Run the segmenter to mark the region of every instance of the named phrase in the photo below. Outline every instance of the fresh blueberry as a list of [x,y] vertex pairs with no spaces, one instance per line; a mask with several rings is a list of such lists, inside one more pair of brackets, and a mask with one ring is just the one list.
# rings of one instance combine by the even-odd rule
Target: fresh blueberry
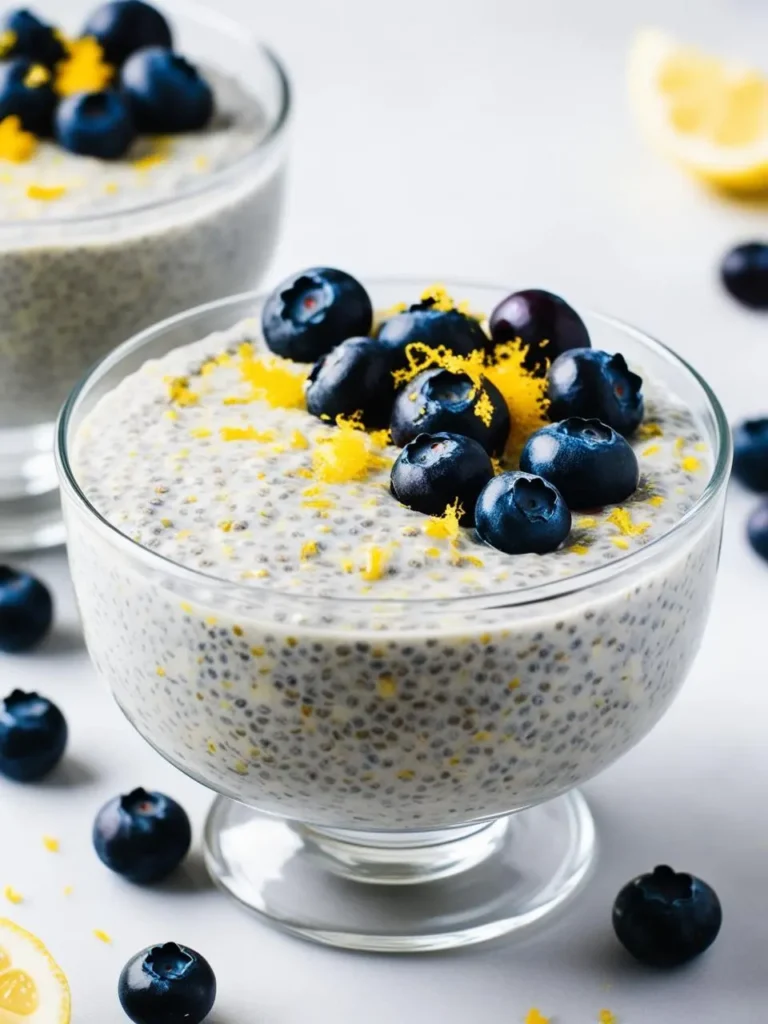
[[406,346],[416,341],[433,348],[443,346],[458,356],[467,356],[474,351],[485,351],[489,344],[489,340],[477,321],[456,310],[444,311],[433,308],[428,300],[413,305],[406,311],[396,314],[384,322],[377,335],[380,342],[391,350],[395,368],[405,367],[407,363]]
[[129,98],[138,130],[143,133],[165,134],[199,131],[208,124],[214,114],[214,97],[211,88],[194,65],[178,54],[160,47],[149,47],[136,52],[126,61],[121,74],[121,87]]
[[597,418],[625,436],[630,436],[642,422],[644,411],[641,377],[630,371],[623,356],[598,350],[584,348],[570,350],[558,356],[549,368],[548,375],[549,418],[558,421],[574,416]]
[[39,63],[51,68],[66,56],[65,47],[52,26],[43,22],[34,14],[26,9],[14,9],[7,13],[0,24],[0,55],[2,59],[23,57],[35,63]]
[[18,653],[26,651],[38,645],[49,631],[53,618],[53,602],[50,591],[40,580],[30,574],[18,571],[0,564],[0,651],[7,653]]
[[477,387],[468,375],[434,367],[421,372],[414,380],[402,387],[395,400],[391,423],[391,432],[394,443],[399,446],[405,445],[419,434],[443,432],[462,434],[478,441],[492,457],[503,453],[510,430],[510,415],[505,400],[494,384],[482,377],[481,387]]
[[753,550],[764,560],[768,561],[768,502],[763,502],[753,511],[748,520],[747,528],[748,538]]
[[520,460],[520,468],[525,472],[542,476],[555,486],[571,509],[595,508],[622,502],[636,490],[639,480],[639,467],[634,451],[624,438],[612,428],[596,419],[572,417],[558,423],[549,425],[532,434],[524,447]]
[[208,961],[191,948],[172,942],[145,948],[129,960],[121,972],[118,984],[118,996],[123,1010],[134,1024],[200,1024],[210,1013],[216,998],[216,978]]
[[366,337],[348,338],[318,360],[310,373],[306,390],[307,411],[316,416],[334,422],[339,415],[350,416],[360,410],[363,424],[369,428],[382,428],[389,424],[395,393],[390,352],[376,340]]
[[64,99],[57,110],[55,131],[56,139],[62,147],[74,153],[107,160],[120,158],[127,152],[136,137],[136,131],[130,106],[124,95],[110,90],[100,92],[78,93]]
[[576,348],[589,348],[591,344],[587,329],[577,312],[560,297],[542,289],[529,289],[512,294],[499,303],[492,313],[489,322],[492,339],[495,344],[519,339],[528,351],[524,363],[527,369],[541,376],[545,375],[548,365],[564,352]]
[[24,129],[40,137],[51,135],[53,119],[57,98],[52,86],[50,73],[41,64],[36,64],[27,57],[20,57],[0,64],[0,121],[12,115],[19,118]]
[[460,522],[468,526],[473,525],[475,506],[480,493],[493,476],[493,467],[489,456],[480,443],[466,436],[445,432],[432,434],[422,433],[404,447],[391,471],[391,489],[398,501],[409,508],[430,515],[442,515],[447,507],[458,501],[463,512]]
[[0,703],[0,774],[16,781],[25,782],[38,780],[48,774],[59,762],[66,747],[68,731],[64,716],[55,704],[34,692],[15,690]]
[[702,954],[715,940],[722,924],[722,910],[716,892],[704,882],[688,874],[678,873],[666,866],[659,866],[651,873],[640,876],[624,887],[616,898],[613,910],[613,924],[617,937],[627,950],[642,963],[657,967],[677,967]]
[[741,422],[733,430],[734,453],[733,474],[741,483],[750,489],[759,493],[768,492],[768,418],[758,418]]
[[752,242],[736,246],[724,256],[721,266],[721,278],[724,286],[731,296],[744,305],[753,309],[762,310],[768,309],[768,244],[761,242]]
[[107,867],[137,884],[149,884],[163,879],[178,866],[187,854],[191,841],[191,827],[186,812],[176,801],[158,792],[148,792],[139,787],[126,795],[117,797],[105,805],[98,813],[93,826],[93,842],[97,855]]
[[324,267],[317,267],[302,271],[285,280],[268,296],[262,311],[262,331],[269,348],[280,356],[299,362],[315,362],[337,345],[350,338],[369,335],[373,319],[373,311],[371,301],[363,286],[353,277],[341,270]]
[[148,47],[172,48],[172,34],[167,21],[159,11],[140,0],[114,0],[98,7],[89,17],[82,31],[82,35],[96,38],[103,50],[107,61],[114,65],[121,65],[136,51]]
[[475,511],[475,524],[478,535],[486,544],[510,554],[536,553],[541,554],[556,550],[569,534],[571,526],[571,514],[559,491],[550,483],[541,477],[522,472],[506,472],[495,477],[486,485],[478,499]]

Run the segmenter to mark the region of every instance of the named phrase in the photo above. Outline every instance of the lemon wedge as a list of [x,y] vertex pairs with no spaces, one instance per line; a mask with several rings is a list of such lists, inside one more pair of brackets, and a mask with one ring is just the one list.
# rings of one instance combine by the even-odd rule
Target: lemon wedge
[[688,171],[709,184],[728,190],[748,193],[768,190],[768,79],[757,70],[742,63],[730,62],[681,44],[661,31],[648,29],[638,34],[632,47],[629,62],[629,90],[633,110],[644,133],[653,145]]
[[71,1024],[71,1003],[70,992],[66,977],[41,941],[33,935],[9,920],[0,918],[0,1024]]

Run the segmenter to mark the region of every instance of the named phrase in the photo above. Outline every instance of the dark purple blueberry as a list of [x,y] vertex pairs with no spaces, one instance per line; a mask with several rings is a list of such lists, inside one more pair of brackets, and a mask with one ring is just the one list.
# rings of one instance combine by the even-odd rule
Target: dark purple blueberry
[[126,62],[122,69],[120,81],[121,89],[128,98],[137,130],[142,133],[169,134],[199,131],[209,123],[214,113],[214,97],[210,86],[196,67],[183,56],[161,47],[152,47],[136,51]]
[[341,270],[325,267],[317,267],[305,270],[285,280],[274,289],[265,302],[262,312],[262,329],[265,340],[272,351],[285,358],[304,363],[315,362],[346,339],[369,335],[373,320],[373,308],[366,290],[355,278]]
[[480,443],[466,436],[444,432],[435,434],[421,433],[404,447],[391,471],[391,490],[400,503],[418,512],[438,516],[457,501],[462,508],[461,525],[471,526],[474,521],[474,511],[478,496],[493,475],[493,467],[489,456]]
[[15,781],[24,782],[35,781],[44,777],[58,764],[66,747],[68,732],[64,716],[54,703],[34,692],[15,690],[0,703],[0,774]]
[[586,509],[621,503],[636,490],[639,480],[639,467],[634,451],[624,438],[612,428],[598,420],[572,417],[559,423],[549,425],[534,433],[527,441],[520,458],[520,468],[525,472],[541,476],[555,486],[571,509]]
[[319,359],[310,373],[306,389],[307,411],[320,418],[334,422],[339,415],[349,416],[361,411],[363,424],[370,429],[383,428],[389,424],[395,393],[390,352],[375,339],[367,337],[348,338]]
[[63,99],[57,110],[55,136],[60,145],[68,151],[105,160],[119,159],[128,151],[137,134],[132,115],[130,104],[122,94],[110,90],[100,92],[78,93]]
[[395,445],[403,446],[420,434],[445,432],[464,435],[478,441],[490,455],[497,456],[503,452],[510,432],[510,414],[504,398],[492,382],[482,377],[481,386],[477,387],[469,376],[463,373],[456,373],[437,367],[423,371],[409,383],[403,386],[396,397],[392,413],[391,432]]
[[64,46],[53,27],[42,21],[33,13],[27,9],[13,9],[5,14],[0,25],[0,57],[4,59],[22,57],[32,62],[52,68],[67,55]]
[[5,565],[0,565],[0,651],[7,653],[20,653],[31,649],[39,644],[50,630],[53,619],[53,599],[47,586],[31,574],[17,570]]
[[744,421],[735,426],[733,430],[734,455],[733,466],[733,475],[742,484],[755,492],[762,493],[768,492],[768,418],[756,418]]
[[539,376],[545,376],[549,364],[564,352],[576,348],[588,348],[592,345],[586,327],[577,312],[560,297],[542,289],[529,289],[514,293],[501,301],[493,311],[489,321],[493,344],[520,339],[527,351],[524,363],[527,369]]
[[172,34],[168,22],[158,10],[141,0],[113,0],[100,6],[88,17],[81,35],[95,37],[103,49],[107,62],[120,66],[136,51],[149,47],[159,47],[168,50],[172,48]]
[[730,250],[723,259],[721,267],[721,278],[724,286],[733,298],[750,309],[763,310],[768,309],[768,244],[761,242],[752,242],[739,245]]
[[118,984],[118,997],[124,1012],[134,1024],[200,1024],[210,1013],[215,1003],[217,986],[214,973],[207,960],[193,949],[173,942],[149,947],[139,952],[128,961],[121,972]]
[[0,121],[10,116],[17,116],[25,130],[39,137],[46,137],[51,134],[54,114],[57,102],[50,75],[46,70],[26,57],[18,57],[12,60],[0,63]]
[[625,436],[630,436],[642,422],[644,411],[641,377],[630,371],[623,356],[593,349],[571,349],[558,357],[549,368],[548,375],[549,418],[555,422],[574,416],[598,419]]
[[114,798],[99,811],[93,826],[93,842],[97,855],[108,868],[137,884],[149,884],[163,879],[177,867],[187,854],[191,841],[191,827],[186,812],[177,802],[161,793],[138,788],[126,795]]
[[717,895],[709,885],[689,874],[676,872],[667,866],[659,866],[652,873],[639,876],[623,888],[616,899],[613,910],[613,926],[619,940],[632,956],[643,964],[665,968],[677,967],[697,957],[712,945],[721,929],[722,909]]
[[542,477],[520,472],[507,472],[494,477],[485,487],[478,499],[475,511],[475,524],[478,535],[486,544],[512,555],[527,553],[542,554],[556,550],[569,534],[571,526],[571,513],[557,489]]

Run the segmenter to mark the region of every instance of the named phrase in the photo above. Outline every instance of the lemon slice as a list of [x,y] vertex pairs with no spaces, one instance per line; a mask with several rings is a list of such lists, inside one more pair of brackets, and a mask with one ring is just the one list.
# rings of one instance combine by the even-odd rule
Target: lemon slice
[[7,919],[0,919],[0,1024],[71,1024],[71,997],[66,977],[41,941],[33,935]]
[[726,61],[682,44],[658,30],[644,30],[638,34],[631,50],[629,62],[629,85],[632,107],[641,127],[651,143],[697,177],[717,187],[742,192],[754,192],[768,189],[768,80],[759,71],[744,64]]

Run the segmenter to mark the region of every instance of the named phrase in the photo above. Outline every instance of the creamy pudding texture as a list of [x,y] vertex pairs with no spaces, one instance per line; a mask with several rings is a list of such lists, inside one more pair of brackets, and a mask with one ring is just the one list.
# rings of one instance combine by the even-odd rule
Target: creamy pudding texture
[[[238,585],[216,590],[165,571],[161,560],[139,567],[70,510],[68,520],[70,557],[91,654],[125,711],[146,738],[183,769],[218,790],[265,809],[322,824],[385,828],[436,827],[505,812],[554,795],[594,774],[643,736],[668,706],[699,644],[717,562],[719,522],[690,528],[655,557],[587,590],[579,589],[579,575],[634,552],[669,531],[700,496],[711,475],[711,456],[701,428],[687,408],[661,384],[645,380],[646,419],[633,444],[641,465],[641,488],[621,507],[575,515],[573,532],[561,550],[548,555],[511,556],[482,545],[450,515],[433,520],[400,506],[389,492],[389,471],[397,452],[381,436],[321,423],[303,409],[298,367],[264,355],[255,321],[151,361],[102,398],[83,423],[72,449],[75,476],[87,499],[118,531],[165,558]],[[537,603],[513,604],[524,588],[570,578],[575,586],[561,596]]]
[[[22,427],[51,421],[70,388],[91,363],[135,331],[187,307],[246,288],[261,276],[275,243],[281,205],[282,161],[276,157],[237,169],[263,142],[271,127],[258,99],[233,79],[209,69],[203,69],[216,94],[217,116],[205,130],[185,135],[139,139],[122,161],[103,161],[68,153],[52,143],[41,143],[31,161],[3,164],[0,174],[0,300],[4,312],[0,326],[0,427]],[[214,177],[230,170],[232,178],[217,185]]]

